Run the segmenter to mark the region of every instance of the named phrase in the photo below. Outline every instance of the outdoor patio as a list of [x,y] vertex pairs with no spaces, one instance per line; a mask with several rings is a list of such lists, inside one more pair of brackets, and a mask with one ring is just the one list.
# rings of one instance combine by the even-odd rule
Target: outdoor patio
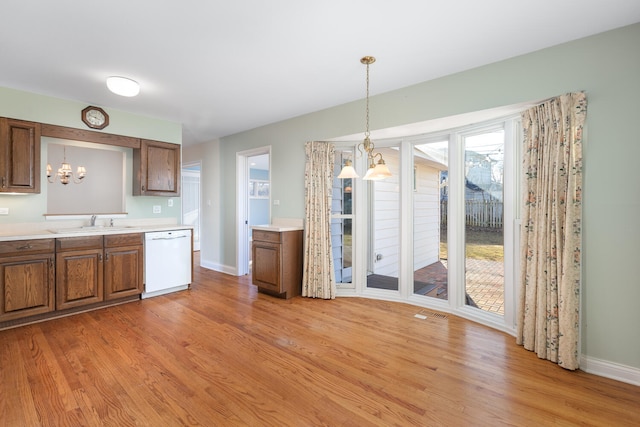
[[[504,294],[503,290],[504,276],[504,270],[502,262],[472,259],[466,259],[467,268],[466,275],[467,284],[466,289],[466,303],[486,311],[504,315]],[[447,300],[448,296],[448,288],[447,284],[448,274],[446,260],[442,260],[414,272],[414,293]],[[389,276],[372,274],[367,277],[367,286],[371,288],[386,289],[398,289],[398,278]]]
[[[474,305],[483,310],[504,315],[504,293],[503,289],[504,279],[504,268],[502,262],[473,259],[466,259],[467,304]],[[448,299],[447,278],[447,260],[442,260],[414,272],[414,293],[445,299]]]

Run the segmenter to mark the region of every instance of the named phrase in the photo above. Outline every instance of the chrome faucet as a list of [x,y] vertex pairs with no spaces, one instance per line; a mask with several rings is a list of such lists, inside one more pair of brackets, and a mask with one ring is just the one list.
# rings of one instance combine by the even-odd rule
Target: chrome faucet
[[90,224],[92,227],[95,226],[96,219],[97,217],[96,215],[92,215],[91,217]]

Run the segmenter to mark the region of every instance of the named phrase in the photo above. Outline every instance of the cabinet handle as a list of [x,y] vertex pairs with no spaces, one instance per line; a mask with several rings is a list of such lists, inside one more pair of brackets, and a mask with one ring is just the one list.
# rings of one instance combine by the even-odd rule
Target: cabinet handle
[[142,191],[145,191],[145,185],[142,185]]
[[109,253],[105,254],[105,261],[109,261],[109,254],[107,254]]
[[2,179],[2,188],[6,188],[6,177],[3,176]]
[[17,247],[17,250],[27,250],[32,248],[31,244],[28,244],[23,246]]
[[103,260],[103,256],[104,255],[100,254],[99,255],[98,259],[99,257],[99,262],[102,262]]

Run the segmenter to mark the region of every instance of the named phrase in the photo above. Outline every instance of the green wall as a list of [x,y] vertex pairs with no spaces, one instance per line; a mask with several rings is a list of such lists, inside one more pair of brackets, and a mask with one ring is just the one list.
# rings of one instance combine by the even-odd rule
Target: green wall
[[[587,132],[585,146],[582,342],[583,355],[640,369],[640,336],[637,331],[640,321],[640,282],[636,268],[640,255],[640,184],[636,165],[640,157],[640,134],[637,130],[640,91],[640,23],[542,50],[529,54],[376,96],[371,98],[371,123],[374,130],[546,98],[573,91],[586,91],[588,98]],[[235,269],[236,257],[235,231],[236,227],[236,152],[269,145],[272,149],[272,198],[280,201],[280,206],[272,206],[272,217],[304,217],[304,141],[321,140],[362,132],[362,115],[364,100],[347,104],[215,140],[215,149],[203,148],[203,171],[215,163],[217,187],[202,198],[219,195],[207,213],[216,216],[216,229],[203,228],[202,258],[218,265]],[[216,241],[203,244],[208,238]]]
[[[66,100],[0,87],[0,117],[6,117],[89,130],[81,120],[81,110],[89,104]],[[110,125],[102,132],[181,144],[182,140],[182,126],[177,123],[140,116],[112,109],[105,108],[110,117]],[[41,193],[33,195],[0,195],[0,207],[8,207],[10,214],[0,216],[0,223],[29,223],[46,221],[42,214],[46,214],[47,181],[45,171],[47,160],[46,143],[43,143],[41,161]],[[175,198],[173,207],[167,207],[167,197],[148,197],[132,196],[132,154],[130,149],[126,159],[127,174],[125,188],[127,219],[156,218],[177,218],[179,223],[181,216],[179,198]],[[162,214],[153,214],[153,205],[162,205]]]

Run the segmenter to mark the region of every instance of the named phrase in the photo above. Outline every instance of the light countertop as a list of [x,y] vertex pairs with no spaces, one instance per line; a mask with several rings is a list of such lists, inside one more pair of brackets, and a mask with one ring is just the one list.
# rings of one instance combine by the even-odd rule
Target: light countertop
[[299,218],[283,218],[273,217],[271,224],[258,225],[254,225],[250,227],[254,230],[271,231],[276,232],[295,231],[304,229],[303,224],[303,220]]
[[291,226],[275,225],[272,224],[268,225],[255,225],[251,227],[254,230],[270,231],[279,232],[303,230],[303,226]]
[[56,228],[53,223],[49,229],[35,229],[32,231],[21,229],[14,231],[3,230],[0,234],[0,242],[5,241],[9,241],[33,239],[39,239],[73,237],[79,237],[97,235],[125,234],[132,233],[143,233],[147,232],[175,230],[192,229],[192,226],[171,224],[165,225],[118,226],[111,227],[107,226],[102,226],[92,227],[88,226],[74,227],[64,227]]

